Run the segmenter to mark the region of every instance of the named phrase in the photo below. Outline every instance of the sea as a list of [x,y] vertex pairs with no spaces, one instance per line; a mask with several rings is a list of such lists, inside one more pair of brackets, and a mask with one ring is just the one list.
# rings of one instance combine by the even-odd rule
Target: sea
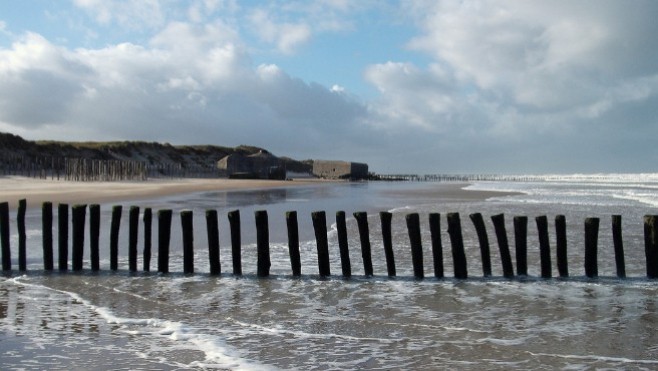
[[[28,272],[18,272],[14,255],[12,272],[0,277],[0,367],[4,370],[173,370],[202,369],[251,370],[448,369],[562,369],[573,370],[610,369],[658,370],[658,281],[647,279],[644,255],[643,215],[658,214],[658,174],[577,174],[534,177],[527,181],[478,181],[465,184],[442,182],[375,182],[331,183],[270,189],[196,193],[101,205],[101,272],[90,272],[87,235],[83,272],[43,271],[41,213],[38,207],[27,211]],[[171,245],[170,274],[157,274],[157,224],[154,219],[152,272],[141,272],[128,272],[127,208],[133,205],[174,211]],[[499,251],[490,216],[503,213],[514,262],[513,216],[528,216],[528,276],[504,279]],[[446,213],[460,213],[469,279],[455,279],[446,218]],[[271,266],[269,278],[256,276],[256,237],[254,211],[268,211]],[[210,276],[204,213],[209,209],[218,210],[222,275]],[[311,212],[326,211],[331,275],[320,278]],[[598,278],[587,278],[584,269],[584,219],[599,217]],[[414,212],[420,215],[425,279],[415,279],[405,216]],[[285,215],[290,210],[298,211],[302,277],[291,276]],[[183,274],[183,253],[179,211],[194,211],[194,274]],[[118,272],[109,271],[109,221],[113,204],[124,205]],[[535,217],[548,216],[553,279],[540,278],[538,239]],[[242,277],[232,274],[230,235],[227,212],[240,209],[242,224]],[[555,216],[566,217],[570,278],[559,278],[555,261]],[[434,278],[428,213],[440,213],[445,278]],[[357,226],[353,212],[368,211],[374,276],[365,277]],[[393,212],[392,236],[398,276],[388,278],[381,234],[379,211]],[[346,211],[352,278],[342,278],[335,220],[336,211]],[[477,235],[468,215],[482,213],[491,245],[492,277],[484,277]],[[627,278],[617,278],[611,230],[611,215],[622,215],[623,237]],[[11,245],[14,253],[19,242],[12,210]],[[140,225],[139,246],[141,255],[143,230]]]

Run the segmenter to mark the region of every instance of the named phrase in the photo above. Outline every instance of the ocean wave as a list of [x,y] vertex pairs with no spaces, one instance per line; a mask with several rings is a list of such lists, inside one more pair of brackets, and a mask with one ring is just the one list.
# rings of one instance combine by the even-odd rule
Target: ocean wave
[[261,369],[269,369],[268,366],[245,358],[236,350],[226,345],[222,337],[205,333],[198,329],[181,322],[155,318],[131,318],[118,316],[109,308],[95,305],[76,293],[27,282],[24,281],[29,279],[26,275],[7,280],[17,285],[36,288],[50,291],[69,296],[74,301],[83,305],[96,314],[107,323],[121,326],[120,331],[132,335],[164,337],[175,342],[182,342],[203,353],[206,358],[202,361],[194,361],[189,366],[197,367],[213,365],[223,368],[242,370]]

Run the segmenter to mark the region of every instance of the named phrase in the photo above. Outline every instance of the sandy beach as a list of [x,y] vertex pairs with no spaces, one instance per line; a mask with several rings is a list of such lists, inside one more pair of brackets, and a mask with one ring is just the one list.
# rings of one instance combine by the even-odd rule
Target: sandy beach
[[[155,179],[144,181],[106,182],[80,182],[44,179],[38,179],[14,176],[0,177],[0,202],[8,202],[12,209],[16,208],[19,199],[27,199],[28,208],[40,207],[43,202],[48,201],[55,203],[84,204],[126,201],[198,192],[273,188],[316,185],[329,182],[327,180],[311,179],[297,179],[289,181],[267,180],[219,179]],[[387,192],[391,197],[402,196],[411,193],[421,197],[433,197],[439,199],[457,201],[475,201],[503,195],[508,193],[481,191],[470,191],[462,189],[469,184],[463,183],[442,183],[437,187],[432,187],[423,190],[405,191],[391,191]]]
[[517,192],[481,191],[483,190],[468,190],[463,188],[470,186],[470,183],[454,182],[438,182],[433,184],[438,185],[435,187],[430,187],[412,191],[395,189],[382,192],[392,197],[404,197],[412,194],[418,197],[440,199],[446,201],[479,201],[488,199],[493,197],[497,197],[517,195],[522,194]]
[[210,191],[221,191],[286,187],[318,184],[326,181],[311,179],[302,179],[289,181],[269,180],[217,179],[158,179],[143,181],[105,182],[79,182],[31,178],[14,176],[0,177],[0,202],[8,202],[11,208],[16,208],[19,199],[27,199],[28,207],[39,207],[43,202],[48,201],[55,203],[85,204],[135,200],[180,194]]

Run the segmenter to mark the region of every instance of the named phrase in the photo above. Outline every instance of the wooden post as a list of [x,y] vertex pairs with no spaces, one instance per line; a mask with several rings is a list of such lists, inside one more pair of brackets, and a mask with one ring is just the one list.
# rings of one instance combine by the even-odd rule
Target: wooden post
[[220,251],[219,233],[218,224],[218,214],[216,210],[206,210],[206,219],[208,242],[208,251],[210,271],[210,275],[217,275],[221,274]]
[[654,278],[658,278],[658,215],[644,215],[644,226],[645,248],[646,265],[647,277],[652,279]]
[[235,210],[228,212],[228,218],[230,225],[231,241],[232,249],[232,253],[233,275],[242,275],[241,260],[241,229],[240,214],[239,210]]
[[412,261],[415,278],[420,279],[424,278],[423,257],[419,216],[419,214],[417,213],[406,214],[406,220],[410,243],[411,249]]
[[491,216],[492,223],[494,224],[495,231],[499,247],[500,254],[503,271],[503,276],[507,278],[514,278],[514,273],[512,261],[509,247],[504,218],[504,214],[499,214],[497,215]]
[[490,277],[492,274],[490,254],[490,248],[487,234],[486,229],[483,218],[481,213],[474,213],[469,215],[469,216],[475,227],[477,234],[480,247],[482,263],[484,277]]
[[8,202],[2,202],[0,205],[0,239],[2,251],[2,267],[3,271],[11,271],[11,251],[10,247],[9,214],[9,206]]
[[362,260],[363,260],[365,276],[373,276],[373,269],[371,255],[371,248],[369,236],[369,229],[367,217],[367,212],[356,212],[353,214],[357,222],[359,233],[361,245]]
[[380,217],[383,243],[387,267],[388,276],[392,277],[396,276],[396,269],[395,262],[394,253],[392,245],[392,213],[383,211],[380,213]]
[[538,230],[539,245],[541,265],[541,278],[552,278],[552,273],[550,251],[547,216],[539,216],[535,218]]
[[347,278],[351,277],[351,265],[349,253],[348,240],[346,224],[346,215],[344,211],[336,211],[337,236],[338,240],[341,263],[342,273],[343,277]]
[[59,260],[59,270],[64,271],[68,269],[68,208],[68,204],[64,204],[60,203],[58,206],[58,242],[59,252],[58,256]]
[[444,278],[443,257],[443,250],[441,238],[440,227],[440,213],[429,213],[429,221],[431,237],[432,251],[433,255],[434,275],[437,278]]
[[129,250],[129,272],[137,272],[137,260],[138,250],[137,246],[138,242],[138,234],[139,218],[140,208],[137,206],[131,206],[129,210]]
[[521,276],[527,276],[527,232],[528,218],[525,216],[515,216],[513,219],[515,239],[515,246],[517,269],[517,274]]
[[86,209],[86,205],[82,204],[83,205],[74,205],[72,208],[72,271],[81,271],[83,268],[84,246],[85,227]]
[[330,276],[330,265],[327,234],[326,215],[324,211],[312,212],[312,220],[315,234],[318,258],[319,275],[322,277]]
[[560,277],[569,277],[568,268],[567,248],[566,225],[566,220],[564,215],[557,215],[555,218],[556,240],[556,251],[558,272]]
[[289,211],[285,213],[286,217],[287,229],[288,235],[289,255],[291,263],[292,273],[293,276],[301,276],[301,263],[299,245],[298,224],[297,215],[297,211]]
[[454,272],[455,278],[461,279],[465,279],[468,277],[467,270],[467,263],[465,254],[459,213],[447,213],[448,231],[451,241],[452,254],[453,256]]
[[43,256],[44,270],[48,271],[53,270],[53,240],[52,225],[53,219],[52,202],[44,202],[42,205],[42,232],[43,252]]
[[115,205],[112,209],[112,214],[110,236],[110,268],[114,271],[118,270],[118,244],[120,225],[122,209],[122,205]]
[[588,278],[593,278],[598,276],[598,266],[597,262],[598,250],[598,244],[599,218],[585,218],[585,273]]
[[624,250],[622,236],[622,215],[612,215],[612,230],[614,246],[616,267],[617,275],[620,278],[626,278],[625,263]]
[[100,271],[100,266],[99,262],[100,258],[99,246],[100,226],[100,204],[93,204],[89,206],[90,218],[90,247],[91,269],[93,271]]
[[158,218],[158,272],[163,273],[169,273],[169,253],[171,230],[172,210],[168,209],[159,210],[157,214]]
[[257,238],[257,277],[265,277],[269,276],[269,271],[271,263],[270,260],[269,234],[268,215],[266,210],[255,210],[255,215]]
[[183,249],[184,271],[185,274],[194,274],[194,254],[193,239],[194,235],[193,228],[193,210],[184,210],[180,212],[182,233],[183,243]]
[[144,229],[144,239],[143,262],[143,270],[149,273],[150,269],[150,264],[152,253],[152,208],[145,208],[143,217]]
[[26,243],[26,234],[25,217],[27,205],[25,199],[19,200],[17,215],[18,239],[18,255],[19,271],[27,271]]

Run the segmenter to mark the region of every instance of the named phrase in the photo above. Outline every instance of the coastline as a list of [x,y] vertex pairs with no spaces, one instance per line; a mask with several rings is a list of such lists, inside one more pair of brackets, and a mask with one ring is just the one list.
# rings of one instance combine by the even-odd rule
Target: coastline
[[[256,180],[213,178],[155,179],[143,181],[97,182],[81,182],[30,178],[17,176],[0,177],[0,202],[8,202],[11,209],[16,209],[19,199],[26,199],[28,208],[40,207],[43,202],[88,204],[137,200],[175,195],[209,191],[228,191],[254,189],[267,189],[325,184],[341,182],[337,181],[316,179],[274,180]],[[518,194],[513,192],[482,191],[463,189],[470,183],[436,183],[437,186],[414,190],[398,190],[384,191],[392,197],[414,195],[453,201],[481,201],[489,198]]]
[[11,209],[16,209],[19,199],[26,199],[28,208],[40,207],[43,202],[88,204],[136,200],[207,191],[225,191],[255,189],[279,188],[327,183],[329,181],[314,179],[299,179],[290,181],[274,180],[254,180],[215,178],[209,179],[194,178],[176,179],[156,179],[144,181],[94,182],[82,182],[42,179],[14,176],[0,177],[0,202],[8,202]]
[[444,201],[483,201],[493,197],[500,197],[520,195],[524,194],[520,192],[500,191],[472,190],[464,189],[473,183],[465,182],[438,182],[429,184],[436,184],[436,187],[430,187],[414,190],[392,190],[384,192],[388,195],[394,197],[408,195],[412,194],[419,197],[440,199]]

